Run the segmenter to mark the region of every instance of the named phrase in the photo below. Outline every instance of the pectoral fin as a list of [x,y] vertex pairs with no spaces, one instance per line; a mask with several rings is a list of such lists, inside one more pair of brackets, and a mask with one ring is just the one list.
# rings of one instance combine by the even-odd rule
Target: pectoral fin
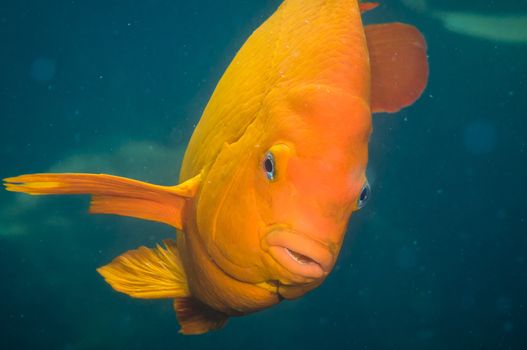
[[371,112],[387,112],[392,113],[412,104],[418,99],[427,85],[428,77],[428,63],[426,51],[427,47],[425,40],[421,34],[415,27],[400,23],[390,23],[386,24],[370,25],[364,27],[369,50],[371,69]]
[[227,315],[213,309],[194,298],[190,297],[184,298],[176,298],[174,301],[174,307],[178,321],[181,327],[180,333],[190,335],[196,335],[205,333],[211,330],[222,328],[226,323],[228,319]]
[[87,174],[66,173],[62,174],[32,174],[4,179],[7,191],[20,192],[35,195],[62,194],[92,194],[92,199],[90,209],[91,213],[120,215],[133,217],[165,223],[180,229],[183,227],[183,214],[187,200],[193,197],[199,188],[200,180],[200,175],[188,180],[178,186],[160,186],[117,176],[102,174]]
[[188,289],[186,276],[182,266],[178,250],[175,242],[168,240],[164,242],[165,248],[158,245],[153,249],[142,247],[127,252],[116,258],[109,264],[100,268],[97,270],[115,290],[126,294],[132,297],[147,299],[188,297],[190,294]]
[[174,241],[168,240],[164,242],[165,247],[157,246],[152,249],[144,247],[129,251],[116,258],[109,264],[97,270],[115,290],[136,298],[149,299],[174,298],[174,307],[178,321],[181,327],[180,332],[184,334],[200,334],[223,327],[229,316],[213,309],[192,297],[188,288],[187,278],[182,265],[178,249]]

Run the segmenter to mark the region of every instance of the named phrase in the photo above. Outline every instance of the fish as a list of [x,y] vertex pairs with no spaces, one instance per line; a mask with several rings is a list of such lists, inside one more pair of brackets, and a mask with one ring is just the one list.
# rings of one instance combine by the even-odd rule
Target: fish
[[431,17],[439,21],[445,29],[458,34],[489,41],[494,42],[508,44],[527,44],[527,13],[513,13],[491,14],[463,11],[442,11],[431,8],[431,5],[425,0],[403,0],[403,4],[415,11]]
[[253,32],[235,56],[218,83],[192,135],[184,155],[178,185],[157,185],[109,174],[55,173],[28,174],[4,179],[5,190],[33,195],[91,194],[90,213],[120,215],[163,223],[176,229],[175,239],[168,239],[152,248],[143,246],[124,253],[97,270],[114,290],[136,298],[153,299],[172,299],[182,334],[200,334],[222,328],[230,317],[247,315],[302,296],[322,284],[335,265],[352,213],[363,207],[372,194],[366,176],[369,138],[372,132],[372,113],[394,113],[414,103],[426,87],[429,73],[426,42],[419,30],[409,24],[391,23],[363,25],[361,14],[376,7],[379,3],[360,3],[356,0],[285,0],[271,16]]

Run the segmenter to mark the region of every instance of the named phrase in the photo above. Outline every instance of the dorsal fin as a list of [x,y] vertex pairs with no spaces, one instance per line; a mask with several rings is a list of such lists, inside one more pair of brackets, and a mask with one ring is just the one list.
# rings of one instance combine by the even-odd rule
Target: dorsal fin
[[371,112],[386,112],[393,113],[415,102],[425,89],[428,79],[428,64],[425,39],[415,27],[400,23],[381,24],[364,26],[370,58],[371,70]]
[[359,3],[359,6],[361,13],[364,13],[374,9],[379,6],[379,3],[375,2],[362,2],[364,3]]

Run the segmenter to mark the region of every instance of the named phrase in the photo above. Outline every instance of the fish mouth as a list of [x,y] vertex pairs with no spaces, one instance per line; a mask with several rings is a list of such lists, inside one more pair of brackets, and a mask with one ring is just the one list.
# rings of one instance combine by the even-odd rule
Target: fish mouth
[[327,275],[332,269],[334,259],[333,255],[326,246],[303,235],[293,232],[280,230],[271,232],[266,236],[265,240],[268,246],[268,250],[273,259],[277,262],[284,268],[295,275],[307,278],[319,279]]

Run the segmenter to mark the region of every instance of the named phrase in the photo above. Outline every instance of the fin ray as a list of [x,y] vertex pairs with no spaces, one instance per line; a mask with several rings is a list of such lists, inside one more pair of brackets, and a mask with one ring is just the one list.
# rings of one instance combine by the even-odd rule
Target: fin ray
[[168,240],[164,242],[165,248],[158,245],[152,249],[141,247],[135,250],[128,251],[115,259],[109,264],[98,269],[97,270],[115,290],[136,298],[150,299],[165,298],[176,298],[187,297],[190,295],[187,284],[186,276],[182,266],[181,261],[175,241]]

